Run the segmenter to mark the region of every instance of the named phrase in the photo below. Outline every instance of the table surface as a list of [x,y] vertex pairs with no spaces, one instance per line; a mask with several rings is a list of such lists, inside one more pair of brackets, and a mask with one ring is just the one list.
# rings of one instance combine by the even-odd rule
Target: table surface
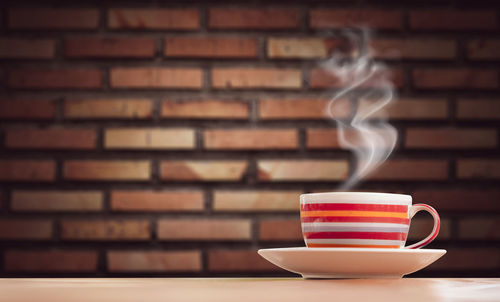
[[423,301],[428,302],[451,301],[500,301],[500,279],[418,279],[414,278],[392,279],[349,279],[327,280],[307,280],[299,278],[134,278],[82,279],[69,278],[65,279],[0,279],[0,302],[35,301],[65,302],[82,301],[124,302],[133,301],[161,302],[170,301],[215,301],[219,302],[272,301],[319,301]]

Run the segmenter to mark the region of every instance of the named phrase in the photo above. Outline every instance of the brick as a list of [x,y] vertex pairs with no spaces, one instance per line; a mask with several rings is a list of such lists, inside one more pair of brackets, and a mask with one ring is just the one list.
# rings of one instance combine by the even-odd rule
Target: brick
[[51,160],[25,160],[13,159],[7,160],[0,160],[0,181],[18,181],[41,182],[55,181],[55,163]]
[[445,160],[421,159],[394,159],[385,162],[372,173],[365,178],[369,180],[384,180],[403,181],[446,180],[448,177],[448,162]]
[[259,118],[263,120],[311,119],[317,120],[320,119],[331,119],[330,115],[336,118],[347,118],[351,112],[351,105],[348,99],[341,99],[337,100],[330,106],[330,100],[326,99],[295,99],[291,100],[271,99],[263,99],[259,101]]
[[53,119],[55,116],[55,105],[54,101],[50,100],[11,100],[4,99],[0,101],[0,119],[34,119],[38,120],[45,119]]
[[249,105],[245,102],[228,100],[206,99],[201,100],[163,100],[161,110],[161,116],[165,118],[180,119],[249,119]]
[[[339,149],[343,148],[339,140],[339,131],[336,129],[324,129],[320,128],[316,129],[312,128],[306,130],[306,144],[307,148],[312,149]],[[356,131],[345,130],[343,133],[343,137],[347,139],[350,145],[355,145],[361,148],[366,148],[367,146],[363,144],[363,139],[360,138],[358,132]],[[378,134],[381,139],[388,140],[393,136],[393,132],[386,130],[382,129],[378,130],[373,129],[374,132]],[[380,148],[380,145],[375,147]]]
[[494,159],[459,159],[457,163],[457,177],[463,179],[500,179],[500,160]]
[[[418,242],[428,236],[432,232],[433,226],[433,220],[429,214],[419,214],[424,212],[420,212],[417,215],[419,218],[413,218],[410,225],[410,230],[408,234],[408,241],[406,245]],[[440,230],[436,240],[449,240],[451,237],[451,220],[441,218],[440,223]],[[421,218],[419,217],[424,216],[426,218]],[[432,203],[431,206],[435,206]]]
[[201,252],[197,250],[156,251],[107,251],[107,269],[111,272],[197,272],[201,271],[202,267]]
[[55,51],[55,44],[54,40],[48,39],[32,39],[10,38],[0,38],[0,58],[5,59],[50,59],[54,57]]
[[410,128],[406,130],[405,145],[408,148],[423,149],[439,149],[443,148],[454,149],[466,149],[489,148],[493,148],[497,146],[497,138],[498,134],[496,130],[492,129],[459,128],[458,128]]
[[[345,79],[344,81],[338,77],[321,68],[315,68],[310,70],[309,77],[309,84],[311,88],[321,89],[328,88],[342,88],[347,85],[343,84],[343,82],[351,84],[355,80],[351,79]],[[386,75],[388,80],[390,80],[395,87],[400,88],[404,85],[404,75],[402,69],[390,69],[385,73],[376,73],[368,80],[362,84],[353,88],[381,88],[380,81],[382,79],[382,75]]]
[[140,9],[136,8],[130,9],[120,9],[117,8],[108,10],[108,27],[112,29],[158,30],[194,30],[200,28],[199,11],[195,9],[161,9],[157,8],[151,9]]
[[155,54],[155,40],[151,38],[139,38],[93,37],[72,37],[64,40],[64,53],[66,57],[73,58],[152,58]]
[[403,16],[401,11],[391,10],[370,10],[366,9],[362,10],[342,9],[314,9],[310,11],[309,20],[309,26],[312,28],[340,28],[358,26],[362,24],[371,28],[393,30],[402,29],[402,18]]
[[298,137],[296,129],[233,129],[229,130],[223,129],[212,129],[210,130],[205,130],[203,135],[204,143],[204,147],[209,150],[252,150],[283,149],[296,149],[298,146]]
[[212,68],[211,81],[212,88],[223,89],[295,89],[299,89],[302,84],[302,78],[300,70],[289,68],[285,69],[281,68],[252,68]]
[[123,190],[114,190],[111,194],[111,209],[115,211],[133,212],[142,211],[171,211],[175,212],[180,211],[200,211],[204,209],[204,199],[202,191],[149,191],[143,190],[139,191]]
[[161,180],[186,181],[241,181],[247,172],[248,163],[244,161],[214,160],[197,161],[175,160],[170,160],[161,162],[160,169]]
[[500,239],[500,221],[498,217],[492,218],[480,217],[474,218],[462,218],[459,222],[458,226],[459,238],[469,240],[496,240]]
[[106,149],[149,149],[153,150],[170,149],[194,149],[195,145],[195,134],[193,129],[181,128],[172,128],[168,129],[158,128],[110,128],[105,130],[104,135],[104,145]]
[[20,219],[0,219],[0,240],[47,240],[51,239],[53,233],[53,229],[52,222],[48,220]]
[[76,212],[99,211],[103,209],[103,194],[98,191],[13,191],[11,197],[11,209],[14,211],[50,212]]
[[121,241],[125,240],[134,241],[140,241],[149,240],[151,236],[150,231],[150,225],[149,221],[140,219],[128,220],[120,219],[122,220],[65,220],[61,221],[61,238],[65,240],[75,240],[79,241],[86,240],[86,241],[93,240],[117,240]]
[[482,270],[498,271],[500,268],[500,249],[496,248],[478,248],[474,247],[470,248],[448,248],[445,256],[427,268],[430,270],[449,271]]
[[459,99],[457,105],[457,109],[456,114],[459,119],[468,120],[476,119],[479,120],[500,119],[500,100],[488,99]]
[[256,58],[258,54],[258,47],[256,39],[246,38],[222,37],[171,37],[164,40],[164,56],[168,57],[193,58]]
[[13,70],[8,73],[8,86],[12,88],[25,89],[91,89],[100,88],[102,83],[102,74],[100,70],[94,69],[16,69],[18,70]]
[[497,51],[500,47],[500,40],[488,39],[476,39],[468,42],[466,47],[467,57],[472,60],[496,60],[500,59],[500,53]]
[[235,250],[208,250],[208,270],[212,272],[274,272],[279,271],[284,272],[280,268],[272,264],[256,253],[255,249],[249,250],[244,250],[239,249]]
[[66,100],[64,103],[64,117],[72,119],[149,119],[152,117],[153,105],[151,100],[147,99],[86,99],[82,100]]
[[96,131],[91,129],[61,129],[53,128],[51,129],[9,129],[6,131],[5,144],[7,148],[30,149],[77,149],[86,150],[95,149],[96,145]]
[[181,241],[192,240],[221,240],[225,241],[244,240],[251,240],[251,221],[247,219],[211,219],[197,218],[195,219],[162,219],[158,221],[157,233],[159,240],[177,240]]
[[97,252],[89,250],[9,250],[5,252],[5,259],[4,264],[6,271],[13,272],[45,272],[49,273],[58,272],[96,272],[97,268],[98,257]]
[[345,42],[338,40],[318,38],[268,38],[267,43],[267,55],[269,58],[280,59],[308,59],[325,58],[331,55],[334,50],[342,51],[346,52],[345,46],[346,48]]
[[213,210],[216,211],[225,212],[229,211],[234,212],[299,212],[299,197],[302,191],[281,191],[269,190],[247,191],[217,190],[214,192],[213,203]]
[[264,241],[300,241],[303,239],[302,235],[300,219],[299,217],[292,219],[267,219],[259,221],[259,240]]
[[496,201],[500,200],[500,191],[496,190],[476,190],[460,189],[442,190],[437,189],[433,190],[417,190],[412,193],[414,201],[414,203],[427,203],[432,205],[439,211],[479,212],[482,211],[487,212],[500,210],[500,203]]
[[334,181],[346,179],[349,169],[347,161],[343,160],[259,160],[257,164],[258,174],[258,179],[261,181]]
[[273,29],[277,30],[282,29],[292,29],[300,27],[300,14],[298,10],[294,8],[265,8],[260,9],[240,8],[213,8],[209,10],[208,23],[208,27],[212,29]]
[[[395,120],[433,120],[446,119],[448,115],[448,107],[446,99],[430,98],[431,99],[423,98],[405,98],[394,100],[389,104],[388,104],[380,110],[369,116],[375,118],[387,117],[387,118]],[[358,105],[358,112],[367,112],[373,104],[374,100],[370,99],[360,99]]]
[[448,9],[444,10],[429,10],[411,11],[409,14],[409,24],[412,29],[429,30],[449,30],[453,31],[468,30],[482,30],[495,29],[498,25],[496,13],[492,11],[456,11]]
[[428,60],[432,59],[447,60],[456,58],[457,49],[455,40],[437,39],[417,39],[413,38],[411,39],[375,39],[371,41],[370,45],[375,53],[373,57],[385,59],[417,59]]
[[65,179],[84,181],[142,181],[149,180],[151,176],[150,166],[150,162],[146,160],[120,160],[69,160],[64,163],[63,175]]
[[413,79],[413,83],[416,88],[429,89],[490,89],[497,88],[499,82],[498,73],[496,70],[452,68],[432,69],[429,68],[425,69],[415,69],[412,74]]
[[198,68],[157,68],[159,67],[145,68],[111,68],[110,83],[113,88],[129,88],[133,89],[144,88],[193,89],[202,88],[202,71]]
[[76,9],[56,8],[18,8],[14,9],[10,9],[8,13],[8,24],[9,28],[18,29],[30,29],[34,30],[49,29],[59,30],[76,29],[93,29],[97,28],[99,19],[99,13],[97,9],[84,9],[80,8]]

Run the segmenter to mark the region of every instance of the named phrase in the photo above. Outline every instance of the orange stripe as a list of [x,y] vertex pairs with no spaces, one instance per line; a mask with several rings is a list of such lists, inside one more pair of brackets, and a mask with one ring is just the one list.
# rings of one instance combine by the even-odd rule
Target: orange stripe
[[396,245],[358,245],[338,244],[327,244],[315,243],[317,244],[308,243],[307,246],[310,247],[340,247],[359,248],[400,248],[400,246]]
[[320,217],[324,216],[337,217],[341,216],[342,217],[348,217],[352,216],[359,217],[383,217],[404,218],[408,218],[408,213],[392,212],[367,211],[301,211],[301,217]]

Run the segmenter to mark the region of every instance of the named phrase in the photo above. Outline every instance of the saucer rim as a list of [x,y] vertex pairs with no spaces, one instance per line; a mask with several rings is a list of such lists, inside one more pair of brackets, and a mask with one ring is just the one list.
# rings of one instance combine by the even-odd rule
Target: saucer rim
[[316,252],[355,252],[360,253],[366,252],[375,253],[379,252],[408,253],[442,253],[443,255],[447,253],[447,249],[409,249],[401,248],[397,249],[391,248],[335,248],[320,248],[298,247],[285,247],[283,248],[269,248],[259,249],[257,252],[260,254],[261,251],[266,251],[289,252],[302,252],[306,251],[315,253]]

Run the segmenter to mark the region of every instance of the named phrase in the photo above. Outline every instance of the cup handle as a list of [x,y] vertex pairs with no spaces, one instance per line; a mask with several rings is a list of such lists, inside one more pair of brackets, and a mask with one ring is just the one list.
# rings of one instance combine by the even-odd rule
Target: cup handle
[[424,204],[415,204],[410,207],[409,214],[410,220],[418,212],[423,210],[431,214],[434,220],[434,224],[433,229],[427,237],[420,241],[414,244],[404,247],[410,249],[417,249],[425,246],[435,239],[439,233],[440,227],[440,218],[436,210],[432,207],[428,205]]

